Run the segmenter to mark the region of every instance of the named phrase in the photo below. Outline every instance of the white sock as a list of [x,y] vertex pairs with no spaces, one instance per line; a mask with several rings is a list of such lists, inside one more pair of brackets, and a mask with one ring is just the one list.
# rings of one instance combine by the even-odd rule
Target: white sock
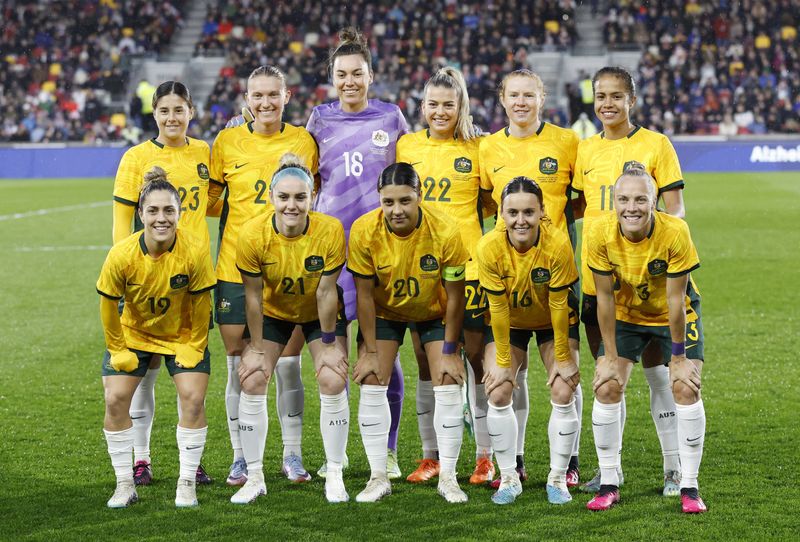
[[208,426],[195,429],[184,428],[178,424],[176,434],[176,438],[179,451],[180,474],[178,479],[195,481],[196,477],[196,472],[200,464],[206,440]]
[[566,473],[568,468],[570,457],[574,448],[574,443],[579,427],[573,400],[568,404],[562,406],[551,401],[552,408],[548,426],[550,454],[550,470],[547,483],[566,490]]
[[618,454],[620,458],[619,461],[619,467],[621,470],[621,458],[623,443],[623,438],[627,412],[625,395],[623,390],[621,398],[620,407],[619,446],[619,450]]
[[668,366],[661,365],[653,367],[644,368],[644,373],[650,387],[650,406],[652,418],[655,424],[662,451],[663,458],[664,472],[671,471],[680,471],[678,445],[677,422],[675,407],[676,407],[672,391]]
[[150,451],[150,440],[154,416],[155,402],[154,389],[160,367],[149,369],[137,387],[132,399],[129,414],[133,423],[134,437],[134,461],[144,461],[151,462]]
[[456,465],[459,455],[463,437],[463,429],[464,421],[461,389],[459,385],[454,384],[433,387],[436,405],[434,419],[434,424],[439,452],[440,472],[444,474],[455,474]]
[[437,459],[438,455],[438,450],[437,437],[434,428],[435,400],[434,389],[431,381],[418,380],[416,395],[417,420],[420,437],[422,444],[423,458],[430,459]]
[[488,430],[499,469],[503,475],[512,475],[516,468],[516,449],[518,424],[514,414],[512,404],[504,407],[497,407],[488,402],[487,422]]
[[576,415],[578,422],[578,427],[571,456],[579,456],[580,440],[582,429],[583,398],[581,385],[579,382],[574,392],[574,399]]
[[268,428],[267,395],[251,395],[241,392],[239,407],[239,430],[243,453],[248,469],[248,475],[263,475],[263,458]]
[[328,468],[337,468],[341,469],[348,439],[350,413],[347,392],[345,390],[335,395],[320,394],[320,427]]
[[276,405],[282,434],[283,448],[283,458],[292,454],[301,456],[301,445],[303,422],[304,398],[304,388],[301,376],[301,356],[280,357],[274,370],[276,385]]
[[492,453],[492,445],[488,433],[487,421],[488,405],[488,398],[486,394],[484,384],[475,384],[475,401],[473,404],[473,426],[476,445],[476,458],[487,457],[491,457]]
[[513,390],[512,397],[513,410],[517,420],[518,428],[516,450],[516,455],[524,455],[526,430],[529,412],[529,392],[527,378],[527,369],[518,371],[516,379],[517,387]]
[[619,486],[619,481],[617,469],[619,465],[620,425],[620,403],[604,404],[595,399],[592,412],[592,420],[595,443],[599,466],[601,470],[601,484]]
[[104,429],[108,452],[111,459],[112,466],[115,472],[117,483],[127,481],[133,482],[133,465],[132,454],[134,442],[134,429],[133,427],[120,431],[109,431]]
[[370,467],[372,476],[381,475],[385,476],[387,471],[387,442],[391,417],[387,395],[388,386],[372,385],[361,385],[358,418],[361,436]]
[[677,429],[680,457],[681,471],[681,489],[698,487],[697,481],[703,450],[706,420],[703,402],[702,399],[691,405],[676,405],[677,421]]
[[238,367],[241,360],[241,356],[226,356],[228,377],[225,392],[225,399],[226,413],[228,421],[228,426],[231,444],[233,451],[233,460],[235,461],[243,457],[242,447],[239,432],[239,403],[241,391],[240,380],[238,374]]

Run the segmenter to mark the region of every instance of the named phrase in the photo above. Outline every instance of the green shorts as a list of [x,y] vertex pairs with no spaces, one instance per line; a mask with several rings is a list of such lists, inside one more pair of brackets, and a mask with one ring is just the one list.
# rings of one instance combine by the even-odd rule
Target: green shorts
[[[654,341],[659,345],[662,352],[662,361],[667,366],[671,359],[671,351],[672,339],[669,326],[644,326],[616,320],[616,339],[618,356],[637,362],[641,362],[641,355],[649,342]],[[700,302],[699,299],[691,301],[691,308],[698,314],[695,321],[686,323],[685,346],[686,358],[704,360],[704,335],[702,321],[700,313]],[[601,341],[597,357],[604,355],[604,347]]]
[[[436,341],[444,341],[445,333],[445,327],[444,322],[440,319],[436,319],[420,322],[403,322],[384,319],[376,316],[376,340],[389,340],[397,342],[401,345],[403,344],[406,329],[410,329],[418,331],[422,345]],[[363,337],[359,328],[357,336],[357,342],[363,342]]]
[[144,377],[147,372],[149,364],[154,356],[163,356],[170,376],[181,373],[192,372],[196,372],[210,374],[211,370],[210,361],[210,351],[206,348],[201,362],[195,367],[190,369],[178,367],[175,362],[175,355],[160,354],[133,349],[130,350],[137,356],[139,363],[138,367],[132,372],[117,371],[112,368],[110,364],[111,354],[106,350],[103,357],[101,376],[114,376],[118,375]]
[[243,284],[223,281],[219,280],[214,290],[214,302],[215,320],[217,324],[224,325],[246,325],[245,292]]
[[[263,339],[284,345],[288,343],[296,326],[300,326],[306,342],[309,343],[321,337],[321,325],[319,320],[298,324],[270,317],[265,315],[263,318]],[[336,337],[346,337],[347,325],[347,320],[337,319],[335,330]]]
[[[522,350],[527,350],[528,344],[535,333],[537,346],[539,346],[550,341],[554,340],[554,333],[552,328],[533,330],[516,329],[512,328],[510,331],[510,344]],[[576,324],[570,325],[568,333],[569,338],[580,341],[579,326]],[[485,336],[485,344],[496,342],[490,325]]]
[[463,321],[463,329],[479,331],[485,331],[486,326],[485,315],[488,310],[488,300],[487,295],[480,286],[478,280],[465,282],[465,292],[466,302]]

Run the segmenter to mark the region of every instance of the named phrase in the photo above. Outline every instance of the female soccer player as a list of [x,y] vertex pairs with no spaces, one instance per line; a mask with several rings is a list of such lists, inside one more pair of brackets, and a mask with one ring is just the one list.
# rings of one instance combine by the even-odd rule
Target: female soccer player
[[[244,335],[246,322],[244,289],[235,258],[239,230],[247,220],[264,212],[269,204],[269,183],[282,155],[289,151],[299,156],[316,173],[318,156],[315,141],[304,128],[292,126],[282,122],[283,110],[290,97],[283,73],[275,66],[261,66],[253,71],[248,78],[246,100],[255,120],[242,125],[222,130],[214,143],[211,161],[211,187],[209,191],[209,205],[213,206],[225,188],[226,192],[220,223],[220,244],[216,270],[218,281],[215,303],[215,314],[227,355],[228,380],[226,388],[226,410],[234,458],[227,481],[229,485],[243,485],[247,479],[247,466],[243,458],[238,417],[240,394],[238,368],[245,342]],[[291,408],[278,408],[284,435],[284,453],[283,470],[292,481],[299,482],[311,479],[301,463],[300,434],[295,429],[302,415],[303,391],[288,393],[294,400]],[[291,347],[294,365],[298,364],[302,342]],[[293,382],[300,383],[299,375]]]
[[[122,157],[114,183],[113,194],[113,240],[115,244],[130,236],[133,230],[140,230],[142,226],[136,214],[136,207],[145,174],[155,166],[162,167],[179,194],[181,202],[180,226],[183,231],[191,231],[209,247],[209,234],[205,218],[208,199],[210,151],[207,142],[187,137],[187,129],[195,111],[189,91],[182,82],[167,81],[157,87],[152,100],[153,114],[158,130],[158,136],[131,148]],[[154,388],[161,362],[160,356],[153,356],[149,369],[141,380],[131,402],[130,415],[134,425],[134,478],[136,485],[148,485],[152,479],[150,440],[155,404]],[[211,483],[211,479],[199,465],[196,478],[198,483]]]
[[239,233],[236,263],[244,283],[247,317],[251,338],[238,369],[242,389],[238,413],[241,443],[248,468],[248,481],[230,500],[237,504],[247,504],[266,493],[262,464],[267,432],[267,385],[280,355],[298,324],[313,356],[320,389],[321,414],[320,425],[327,463],[326,494],[328,502],[344,502],[349,499],[343,483],[341,471],[349,424],[349,408],[345,386],[348,372],[344,325],[337,327],[338,296],[336,282],[345,260],[345,239],[342,225],[334,218],[310,211],[314,183],[311,173],[296,155],[286,154],[270,182],[269,197],[274,209],[249,220]]
[[489,397],[488,426],[501,474],[501,484],[491,499],[498,504],[510,504],[521,493],[522,488],[515,461],[518,428],[511,402],[516,373],[527,357],[528,344],[534,333],[548,378],[552,408],[548,429],[550,444],[550,470],[545,491],[551,504],[563,504],[571,500],[566,481],[567,470],[580,423],[574,397],[580,378],[578,367],[579,350],[578,315],[568,302],[570,286],[579,280],[570,241],[566,233],[552,224],[545,213],[544,194],[538,184],[526,177],[516,177],[507,184],[501,193],[501,214],[506,227],[502,230],[494,230],[482,238],[476,249],[481,286],[488,293],[492,335],[486,345],[487,372],[484,380]]
[[463,244],[458,229],[446,215],[421,205],[420,179],[410,164],[401,162],[388,166],[377,181],[381,207],[362,216],[354,222],[350,236],[348,267],[355,278],[357,291],[357,310],[360,336],[359,358],[352,377],[361,385],[358,419],[365,449],[371,469],[371,478],[356,500],[360,502],[373,502],[392,492],[387,473],[387,455],[385,444],[389,429],[390,415],[386,392],[392,366],[409,323],[415,323],[427,358],[435,395],[435,425],[440,457],[439,493],[449,502],[465,502],[468,498],[458,485],[454,471],[462,442],[463,420],[460,386],[464,377],[463,363],[457,353],[465,303],[464,294],[464,273],[469,254]]
[[[498,206],[504,188],[512,178],[525,176],[537,182],[541,189],[552,227],[569,234],[575,247],[574,220],[570,203],[570,186],[575,170],[575,162],[579,139],[574,131],[558,127],[539,119],[546,95],[541,78],[532,70],[520,69],[507,74],[502,80],[499,90],[499,97],[509,121],[507,127],[487,137],[482,141],[480,151],[481,189],[490,190]],[[526,358],[518,373],[513,395],[514,411],[518,422],[517,469],[522,481],[527,479],[523,458],[529,403]],[[580,435],[580,424],[567,477],[568,486],[573,487],[579,484],[578,458]],[[580,422],[583,401],[581,388],[578,384],[575,395]],[[498,219],[498,229],[503,229],[503,221]],[[499,479],[491,485],[498,487]]]
[[[321,181],[314,209],[337,218],[342,222],[348,240],[352,223],[362,215],[379,207],[379,200],[373,184],[386,166],[395,162],[395,151],[397,139],[409,130],[399,107],[368,97],[369,88],[373,81],[372,59],[369,47],[364,37],[356,29],[346,28],[339,32],[339,45],[330,52],[328,64],[331,79],[339,100],[314,107],[306,127],[318,143],[320,156],[319,169]],[[404,392],[402,371],[398,355],[395,362],[388,392],[389,402],[392,419],[388,439],[389,461],[388,473],[391,480],[402,476],[397,461],[397,437]],[[338,280],[343,291],[347,321],[356,319],[356,294],[352,277],[345,269]],[[325,476],[324,465],[317,474]]]
[[[155,167],[144,178],[145,182],[138,199],[138,216],[145,229],[116,243],[107,256],[97,283],[97,291],[102,295],[100,309],[107,349],[103,361],[102,370],[106,404],[104,426],[108,449],[117,480],[116,490],[107,503],[110,508],[125,508],[138,499],[134,484],[132,454],[135,436],[129,409],[135,391],[154,356],[163,356],[179,394],[180,416],[176,433],[181,467],[174,504],[179,507],[197,506],[195,478],[205,444],[207,429],[204,403],[210,369],[210,358],[207,348],[211,290],[215,283],[207,241],[177,228],[181,214],[180,196],[161,168]],[[123,298],[125,303],[121,318],[117,306]]]
[[706,507],[698,493],[697,477],[702,454],[705,429],[705,413],[700,393],[703,358],[703,335],[699,295],[689,274],[699,266],[699,259],[686,223],[679,218],[656,211],[657,193],[656,184],[642,164],[633,161],[613,185],[615,212],[598,218],[588,232],[588,265],[593,274],[597,295],[597,315],[602,337],[593,384],[595,395],[592,417],[595,442],[601,473],[601,484],[598,493],[586,506],[591,510],[606,510],[619,501],[619,452],[621,436],[620,403],[634,363],[639,361],[647,344],[655,342],[661,351],[663,363],[668,364],[671,389],[676,406],[678,450],[682,472],[680,490],[683,513],[705,513]]
[[[595,114],[604,126],[601,133],[580,142],[573,188],[582,193],[584,232],[588,232],[595,221],[607,214],[613,214],[614,205],[613,188],[615,180],[634,160],[644,164],[647,172],[654,180],[659,196],[663,201],[666,213],[683,218],[684,214],[682,190],[684,185],[680,165],[674,149],[667,137],[633,124],[630,115],[636,103],[635,84],[629,72],[620,67],[604,67],[594,75],[593,81]],[[654,344],[645,350],[643,358],[644,372],[650,388],[651,414],[656,427],[662,450],[664,474],[663,494],[669,497],[679,495],[680,471],[674,401],[670,390],[668,368],[663,365],[659,348]],[[592,274],[587,266],[588,244],[582,243],[581,271],[583,296],[581,315],[592,355],[596,358],[600,339],[600,331],[598,326],[595,290]],[[597,492],[600,481],[598,472],[593,479],[581,487],[588,492]],[[621,426],[625,424],[625,402],[623,393],[621,412]],[[621,469],[619,475],[622,484],[623,477]]]
[[[428,128],[400,138],[397,145],[397,161],[412,164],[422,181],[423,200],[427,208],[440,210],[456,220],[464,245],[471,255],[483,232],[483,207],[488,204],[493,211],[493,201],[488,191],[481,193],[478,155],[479,132],[471,123],[469,100],[463,75],[456,68],[444,67],[429,79],[423,91],[422,112]],[[469,381],[470,393],[474,398],[474,423],[476,442],[476,467],[469,481],[474,484],[483,484],[492,479],[494,472],[486,423],[487,400],[483,384],[477,384],[483,377],[484,318],[483,313],[486,309],[485,297],[478,284],[477,269],[471,257],[466,269],[466,311],[463,322],[465,351],[473,371]],[[427,361],[416,332],[411,332],[419,367],[416,397],[419,432],[422,441],[423,457],[418,468],[407,477],[408,482],[423,483],[439,473],[439,465],[433,421],[434,415],[434,394]]]

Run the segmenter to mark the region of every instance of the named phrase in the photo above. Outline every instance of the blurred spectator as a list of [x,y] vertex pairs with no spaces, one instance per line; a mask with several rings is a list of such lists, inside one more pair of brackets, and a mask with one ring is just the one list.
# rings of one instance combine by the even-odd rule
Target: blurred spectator
[[597,129],[586,113],[582,112],[579,116],[577,121],[570,126],[578,135],[580,139],[586,139],[596,134],[598,131]]

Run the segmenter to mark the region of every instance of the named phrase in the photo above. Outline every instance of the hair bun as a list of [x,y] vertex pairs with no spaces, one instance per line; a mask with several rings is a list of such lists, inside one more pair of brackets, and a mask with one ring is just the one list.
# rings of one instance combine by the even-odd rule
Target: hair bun
[[144,174],[144,185],[152,182],[161,181],[167,182],[167,175],[166,171],[162,168],[158,166],[154,166],[152,169]]

